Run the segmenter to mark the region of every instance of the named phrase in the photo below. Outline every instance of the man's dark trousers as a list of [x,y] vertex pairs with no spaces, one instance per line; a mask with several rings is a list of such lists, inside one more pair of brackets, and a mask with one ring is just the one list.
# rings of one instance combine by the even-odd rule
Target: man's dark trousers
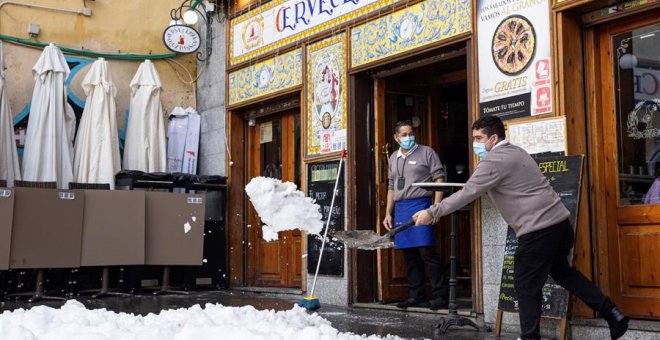
[[540,230],[523,235],[518,238],[518,247],[515,254],[514,281],[515,288],[519,303],[519,314],[522,339],[540,339],[540,325],[542,301],[542,288],[549,275],[560,285],[579,298],[592,309],[598,311],[607,299],[600,290],[582,274],[569,264],[568,255],[574,243],[574,232],[568,219],[562,222]]
[[408,281],[410,292],[410,297],[419,300],[425,299],[424,289],[425,277],[425,263],[427,265],[431,285],[433,290],[432,293],[434,299],[441,298],[447,299],[448,289],[447,280],[445,280],[445,267],[440,258],[433,247],[415,247],[413,248],[405,248],[403,249],[408,275]]

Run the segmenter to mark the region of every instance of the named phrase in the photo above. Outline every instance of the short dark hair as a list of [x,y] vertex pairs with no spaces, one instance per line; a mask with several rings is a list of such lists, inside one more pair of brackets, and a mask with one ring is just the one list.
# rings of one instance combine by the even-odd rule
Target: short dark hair
[[475,121],[472,126],[472,130],[482,130],[489,137],[494,134],[498,135],[500,139],[506,139],[505,129],[503,123],[499,117],[493,116],[485,116],[487,117],[482,117]]
[[398,134],[401,127],[408,126],[412,128],[414,128],[411,121],[409,120],[403,120],[397,122],[394,128],[394,133],[395,135]]

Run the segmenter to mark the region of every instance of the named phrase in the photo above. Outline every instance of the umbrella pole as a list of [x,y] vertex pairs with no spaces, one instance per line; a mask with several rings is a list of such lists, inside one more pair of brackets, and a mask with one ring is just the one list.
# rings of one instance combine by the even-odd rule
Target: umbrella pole
[[28,302],[33,303],[42,300],[54,300],[65,301],[65,298],[49,296],[45,295],[44,287],[45,279],[45,269],[38,269],[36,277],[36,284],[34,293],[30,299],[28,299]]
[[101,280],[102,282],[102,286],[100,289],[84,290],[78,292],[78,295],[91,293],[95,293],[90,297],[94,299],[110,296],[117,296],[128,297],[132,295],[128,293],[118,292],[114,291],[114,289],[110,288],[110,267],[105,265],[102,269],[102,276]]
[[155,295],[173,294],[182,295],[187,295],[190,293],[188,292],[179,290],[175,290],[171,289],[170,285],[170,281],[171,267],[169,266],[164,266],[163,270],[163,274],[161,288],[157,291],[152,294]]

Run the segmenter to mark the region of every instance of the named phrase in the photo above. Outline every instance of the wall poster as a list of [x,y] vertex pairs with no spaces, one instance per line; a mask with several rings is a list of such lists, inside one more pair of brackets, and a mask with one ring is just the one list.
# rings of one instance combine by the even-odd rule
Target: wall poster
[[504,120],[543,114],[552,112],[552,94],[550,14],[549,0],[477,0],[477,22],[480,116],[495,115]]
[[306,143],[308,156],[315,156],[340,151],[346,148],[347,130],[347,83],[346,42],[345,35],[341,34],[311,45],[307,49],[307,134]]
[[508,124],[507,134],[507,140],[513,144],[522,148],[527,151],[530,155],[545,153],[563,154],[566,150],[566,120],[565,116],[546,119],[541,119],[523,122],[517,122],[514,124]]

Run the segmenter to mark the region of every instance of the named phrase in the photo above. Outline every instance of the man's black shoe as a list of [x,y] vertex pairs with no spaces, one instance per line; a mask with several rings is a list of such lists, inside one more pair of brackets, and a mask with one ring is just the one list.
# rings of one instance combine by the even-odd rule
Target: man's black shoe
[[601,307],[599,315],[606,320],[608,324],[610,329],[611,339],[615,340],[619,338],[624,335],[628,328],[629,319],[622,311],[617,308],[611,300],[607,299],[606,300]]
[[604,313],[603,317],[608,323],[610,329],[611,339],[615,340],[619,338],[624,335],[628,328],[629,324],[629,318],[620,310],[615,306],[608,311]]
[[426,308],[430,307],[429,306],[429,302],[424,299],[418,299],[410,298],[406,300],[401,302],[396,305],[397,308],[401,308],[403,309],[411,307]]
[[448,301],[445,299],[441,297],[438,298],[430,300],[430,309],[435,311],[441,309],[447,309],[448,307]]

